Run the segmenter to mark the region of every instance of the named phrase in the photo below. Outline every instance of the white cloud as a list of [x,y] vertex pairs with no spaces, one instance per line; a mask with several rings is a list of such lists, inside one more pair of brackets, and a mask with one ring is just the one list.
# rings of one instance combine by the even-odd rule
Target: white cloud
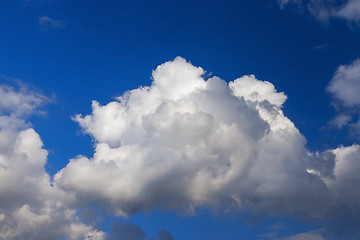
[[230,82],[229,87],[234,91],[234,95],[238,96],[242,96],[246,100],[254,102],[260,102],[267,101],[272,104],[280,108],[287,98],[284,93],[278,93],[275,88],[274,85],[269,82],[265,81],[260,81],[256,79],[254,75],[249,76],[243,76],[240,81]]
[[28,87],[20,85],[18,89],[8,85],[2,84],[0,87],[0,115],[12,115],[16,117],[23,117],[32,114],[36,111],[38,111],[38,108],[44,104],[50,101],[47,97],[35,91],[30,90]]
[[323,230],[317,230],[313,231],[297,234],[293,236],[287,237],[283,240],[325,240],[325,239],[322,233]]
[[34,129],[30,128],[21,117],[37,111],[37,109],[47,98],[40,94],[22,89],[17,90],[7,86],[0,86],[0,98],[5,101],[0,101],[1,114],[7,113],[9,115],[0,115],[0,235],[0,239],[58,239],[61,237],[66,237],[73,240],[82,239],[86,235],[93,237],[87,239],[101,239],[103,233],[93,229],[89,226],[85,225],[78,220],[76,216],[76,211],[68,206],[72,200],[72,196],[55,187],[52,187],[50,177],[46,172],[44,168],[47,158],[47,151],[43,148],[43,144],[39,136]]
[[[153,82],[151,86],[131,90],[104,106],[94,101],[92,114],[85,116],[78,115],[73,118],[82,126],[84,132],[92,136],[95,144],[95,153],[91,159],[81,156],[71,160],[69,164],[55,176],[55,185],[63,190],[74,194],[82,206],[95,202],[118,215],[123,216],[156,208],[179,210],[188,214],[195,213],[196,207],[204,205],[229,211],[239,209],[246,209],[271,215],[289,214],[306,218],[331,219],[349,219],[352,223],[357,222],[355,214],[347,213],[346,208],[360,209],[358,196],[350,193],[357,190],[351,186],[360,184],[357,172],[360,168],[357,163],[357,155],[341,155],[341,148],[320,153],[311,153],[305,148],[306,140],[292,122],[284,116],[281,108],[286,98],[285,94],[277,92],[271,83],[258,80],[252,75],[242,77],[228,83],[215,76],[205,81],[202,77],[204,70],[189,63],[179,57],[174,60],[161,65],[153,72]],[[296,237],[310,236],[314,239],[321,239],[318,233],[312,232]],[[357,233],[354,225],[346,230],[349,234]],[[341,198],[346,194],[346,202]]]
[[83,239],[84,234],[91,234],[95,236],[101,236],[102,232],[98,232],[76,220],[75,210],[68,208],[67,205],[72,198],[61,190],[51,187],[49,175],[45,172],[44,167],[47,156],[47,151],[42,148],[43,145],[38,135],[33,129],[29,128],[18,132],[11,130],[2,128],[0,132],[0,196],[1,221],[0,228],[0,239],[58,239],[63,236],[67,236],[70,239]]
[[327,180],[327,184],[334,192],[334,194],[338,194],[341,200],[342,204],[349,206],[355,206],[354,211],[360,212],[360,193],[358,190],[358,185],[360,182],[360,176],[358,172],[360,168],[360,145],[354,145],[347,147],[340,147],[336,149],[332,150],[336,156],[336,164],[334,168],[334,174],[335,178]]
[[[55,177],[56,185],[66,191],[73,192],[82,203],[96,202],[101,205],[109,207],[118,215],[125,215],[158,207],[168,209],[185,209],[192,214],[197,205],[206,205],[216,207],[246,207],[273,214],[300,212],[309,216],[320,216],[326,208],[327,188],[320,176],[308,173],[306,169],[323,165],[321,157],[313,157],[305,148],[306,141],[291,121],[284,116],[280,107],[287,97],[282,93],[278,93],[271,83],[257,80],[254,76],[244,76],[228,84],[215,76],[206,81],[202,78],[203,70],[193,66],[180,57],[161,65],[153,73],[153,84],[149,87],[142,87],[128,92],[105,106],[100,106],[97,102],[93,102],[93,114],[86,116],[77,115],[74,119],[83,127],[84,131],[92,136],[96,144],[93,158],[80,157],[71,160],[67,167],[61,170]],[[320,167],[315,170],[325,177],[324,170]],[[317,160],[320,164],[312,164]]]
[[343,239],[342,236],[346,239],[359,239],[360,235],[358,226],[360,225],[360,193],[358,187],[360,183],[359,168],[360,170],[360,145],[355,144],[348,147],[339,147],[331,151],[336,155],[336,164],[334,168],[334,179],[326,179],[326,183],[331,192],[332,198],[336,199],[336,203],[329,212],[328,225],[329,231],[335,239]]
[[38,24],[45,29],[61,29],[65,27],[66,25],[63,21],[59,20],[56,20],[47,16],[42,16],[38,18]]
[[338,68],[333,77],[327,89],[335,98],[340,101],[340,103],[346,107],[352,107],[360,105],[360,59],[358,59],[348,65],[342,65]]
[[334,99],[334,105],[336,109],[339,113],[331,123],[340,128],[347,126],[354,130],[356,137],[360,132],[360,123],[359,119],[360,115],[360,94],[359,96],[360,88],[360,58],[347,65],[343,65],[339,66],[329,84],[327,87],[327,91],[331,93]]
[[349,22],[353,22],[359,24],[360,22],[360,0],[344,0],[340,1],[326,0],[278,0],[279,4],[282,9],[291,4],[295,5],[301,12],[305,9],[317,19],[323,22],[328,22],[330,18],[339,19],[343,19]]
[[358,0],[349,0],[340,8],[336,11],[335,16],[345,19],[349,21],[353,21],[358,22],[360,21],[360,1]]
[[339,129],[341,129],[343,127],[348,125],[351,121],[352,117],[346,114],[338,114],[334,119],[330,121],[330,125],[331,125]]
[[314,49],[321,50],[327,49],[332,46],[330,45],[332,44],[326,43],[325,43],[318,45],[314,46]]

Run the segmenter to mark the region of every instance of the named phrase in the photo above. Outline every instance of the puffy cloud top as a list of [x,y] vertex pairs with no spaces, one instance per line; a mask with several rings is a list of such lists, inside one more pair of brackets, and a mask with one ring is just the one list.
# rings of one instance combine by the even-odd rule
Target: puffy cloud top
[[254,75],[249,76],[244,76],[237,81],[231,82],[229,83],[229,87],[234,91],[234,95],[239,96],[243,96],[245,100],[253,101],[253,102],[257,101],[260,102],[267,101],[272,104],[280,108],[287,98],[284,93],[278,93],[275,88],[274,85],[269,82],[265,81],[260,81],[256,79]]
[[[95,153],[92,159],[81,157],[74,159],[55,176],[56,186],[76,194],[77,198],[84,202],[94,201],[110,208],[118,215],[125,215],[158,207],[168,209],[185,209],[189,213],[193,213],[196,207],[203,204],[215,207],[236,208],[247,207],[276,214],[287,212],[301,212],[305,215],[321,215],[326,205],[327,188],[321,177],[328,176],[327,162],[320,156],[316,157],[309,153],[304,146],[306,141],[289,119],[284,116],[281,107],[286,99],[284,93],[277,92],[271,83],[257,80],[253,75],[239,78],[228,84],[216,76],[205,81],[202,77],[203,70],[178,57],[174,60],[160,65],[153,73],[153,84],[149,87],[142,87],[130,91],[103,107],[93,101],[93,114],[85,116],[78,115],[74,118],[95,141]],[[313,174],[308,171],[311,167],[317,174]],[[327,161],[335,161],[330,157]]]
[[352,107],[360,105],[360,59],[358,59],[348,65],[342,65],[338,68],[331,81],[327,89],[331,93],[333,94],[335,98],[341,102],[344,106],[348,107]]

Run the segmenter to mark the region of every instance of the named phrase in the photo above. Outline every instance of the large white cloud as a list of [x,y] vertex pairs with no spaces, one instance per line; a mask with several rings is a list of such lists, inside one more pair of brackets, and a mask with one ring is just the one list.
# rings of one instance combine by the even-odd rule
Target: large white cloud
[[284,116],[281,107],[287,97],[282,93],[278,93],[271,83],[257,80],[254,76],[244,76],[228,84],[215,76],[206,81],[202,78],[203,70],[179,58],[161,65],[153,73],[153,84],[149,87],[142,87],[128,92],[105,106],[101,106],[94,100],[93,105],[93,114],[85,116],[78,115],[74,118],[95,141],[95,152],[93,158],[79,157],[74,159],[55,176],[56,186],[73,193],[84,203],[96,202],[101,205],[109,207],[118,215],[125,215],[158,207],[168,209],[184,209],[192,214],[196,206],[203,205],[228,209],[248,208],[273,214],[293,213],[311,217],[323,215],[328,205],[328,190],[322,178],[331,177],[334,155],[311,154],[305,149],[306,140],[290,120]]
[[44,168],[47,158],[47,151],[43,148],[43,144],[39,136],[34,129],[30,128],[20,116],[35,112],[39,106],[43,103],[46,98],[42,95],[35,92],[31,92],[24,89],[17,90],[8,86],[2,85],[0,88],[0,98],[5,101],[0,101],[0,111],[3,115],[0,116],[0,239],[59,239],[62,237],[75,240],[80,239],[103,239],[104,234],[82,223],[76,216],[76,211],[67,206],[72,202],[73,197],[55,187],[52,187],[50,178]]

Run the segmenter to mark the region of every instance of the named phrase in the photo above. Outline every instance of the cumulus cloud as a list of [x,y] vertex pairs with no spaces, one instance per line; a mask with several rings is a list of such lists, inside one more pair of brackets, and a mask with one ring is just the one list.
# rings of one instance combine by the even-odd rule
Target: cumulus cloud
[[[306,141],[291,121],[284,116],[280,107],[287,97],[282,93],[278,93],[271,83],[257,80],[254,76],[245,76],[229,83],[215,77],[205,81],[202,77],[204,70],[193,66],[180,57],[161,65],[153,72],[153,84],[149,87],[143,87],[127,92],[116,100],[102,107],[94,100],[92,114],[87,116],[77,115],[74,119],[83,127],[84,131],[92,136],[96,144],[95,153],[92,159],[81,157],[74,159],[55,176],[57,186],[76,194],[79,199],[96,201],[104,206],[110,206],[117,215],[126,215],[156,207],[167,209],[186,209],[190,215],[196,206],[203,205],[218,206],[227,201],[229,206],[250,206],[258,209],[265,208],[275,212],[300,211],[313,215],[315,208],[322,209],[324,204],[314,200],[310,192],[324,192],[319,199],[326,195],[326,188],[320,178],[306,172],[308,154],[304,146]],[[285,207],[290,200],[293,206]]]
[[352,107],[360,105],[360,94],[359,96],[360,88],[360,58],[348,65],[343,65],[339,66],[334,75],[327,89],[335,98],[340,101],[340,103],[346,107]]
[[76,211],[68,207],[72,197],[59,189],[52,186],[50,177],[46,172],[44,168],[47,158],[47,151],[43,148],[43,144],[39,136],[34,129],[29,128],[22,117],[36,111],[39,106],[48,99],[41,94],[21,89],[17,89],[7,86],[0,86],[0,158],[0,239],[58,239],[62,237],[69,239],[102,239],[103,233],[94,229],[90,226],[83,224],[76,216]]
[[47,29],[61,29],[65,27],[66,26],[64,22],[60,20],[56,20],[47,16],[42,16],[38,18],[38,23],[42,28]]
[[[357,236],[360,212],[358,186],[360,182],[359,146],[341,147],[323,152],[311,152],[307,150],[305,138],[296,127],[283,113],[282,106],[287,98],[285,94],[277,91],[271,83],[259,80],[254,75],[244,76],[228,83],[216,76],[206,80],[202,77],[205,72],[202,68],[194,66],[182,58],[178,57],[157,67],[152,74],[153,84],[129,91],[104,106],[93,100],[91,114],[85,116],[77,115],[73,118],[94,141],[94,155],[90,158],[81,155],[70,160],[69,164],[55,175],[52,181],[44,169],[47,153],[40,138],[34,130],[25,125],[20,128],[9,127],[4,120],[0,134],[0,226],[0,239],[56,239],[63,237],[70,239],[114,239],[120,235],[129,239],[145,239],[145,233],[135,225],[115,222],[109,236],[89,225],[82,223],[77,211],[89,206],[98,206],[118,216],[126,216],[143,211],[149,211],[155,208],[179,211],[183,214],[195,214],[197,206],[205,206],[218,210],[229,211],[248,210],[254,213],[281,216],[286,215],[323,220],[328,223],[327,236],[338,238],[343,236],[352,237]],[[153,239],[174,239],[167,231],[160,231]],[[7,113],[21,122],[20,114]],[[33,100],[32,111],[40,104]],[[18,96],[19,92],[9,88],[13,95]],[[16,112],[16,107],[5,107]],[[316,237],[313,232],[306,236]]]
[[360,131],[360,98],[359,94],[360,90],[360,58],[347,65],[343,65],[339,66],[329,84],[327,87],[327,91],[333,95],[334,101],[334,105],[336,109],[339,113],[332,121],[333,124],[339,128],[346,126],[350,127],[352,129],[356,131],[355,135],[359,135]]
[[349,22],[353,22],[359,25],[360,21],[360,0],[343,0],[339,1],[327,0],[278,0],[281,9],[283,9],[288,6],[291,5],[295,6],[299,10],[303,12],[306,11],[313,15],[317,19],[323,22],[328,22],[330,18],[339,19],[343,19]]
[[327,184],[331,190],[331,193],[334,198],[338,199],[336,205],[329,213],[332,216],[328,220],[331,226],[331,231],[336,238],[340,238],[342,234],[346,233],[347,235],[358,239],[360,236],[360,232],[353,233],[351,229],[357,229],[360,224],[360,193],[358,189],[360,181],[360,177],[358,173],[360,168],[360,145],[355,144],[348,147],[340,147],[331,151],[336,155],[336,164],[334,168],[334,179],[328,179]]
[[[342,179],[337,171],[340,163],[338,151],[332,150],[321,153],[311,153],[305,148],[306,140],[292,122],[284,116],[281,108],[286,98],[285,94],[277,91],[271,83],[259,80],[252,75],[242,77],[228,83],[215,76],[205,81],[201,76],[206,72],[179,57],[172,61],[162,64],[152,72],[153,83],[148,87],[142,87],[127,92],[114,101],[102,106],[95,100],[92,105],[93,113],[86,116],[78,115],[74,117],[86,133],[92,136],[95,144],[95,153],[91,159],[81,156],[71,160],[69,164],[54,177],[56,186],[74,194],[81,203],[86,205],[94,202],[113,211],[115,215],[125,216],[141,211],[146,211],[156,208],[185,211],[186,214],[194,214],[197,206],[208,206],[226,211],[246,209],[255,212],[273,215],[291,214],[295,216],[323,219],[328,217],[330,212],[334,212],[347,206],[358,208],[356,196],[347,195],[350,206],[342,202],[341,191],[346,190],[349,183]],[[349,170],[360,169],[355,164]],[[355,184],[360,182],[356,177]]]

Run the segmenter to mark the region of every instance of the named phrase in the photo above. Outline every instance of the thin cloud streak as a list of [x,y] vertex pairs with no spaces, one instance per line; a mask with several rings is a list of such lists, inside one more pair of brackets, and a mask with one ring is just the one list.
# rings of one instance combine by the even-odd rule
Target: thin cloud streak
[[328,23],[332,19],[341,19],[345,20],[349,23],[354,23],[359,26],[360,22],[360,0],[349,0],[343,1],[339,3],[329,0],[279,0],[278,2],[281,9],[284,9],[291,5],[295,6],[296,9],[301,12],[306,12],[314,16],[318,20],[324,23]]
[[38,18],[38,23],[42,28],[46,30],[49,29],[63,29],[66,25],[63,21],[59,20],[56,20],[47,16],[42,16]]

